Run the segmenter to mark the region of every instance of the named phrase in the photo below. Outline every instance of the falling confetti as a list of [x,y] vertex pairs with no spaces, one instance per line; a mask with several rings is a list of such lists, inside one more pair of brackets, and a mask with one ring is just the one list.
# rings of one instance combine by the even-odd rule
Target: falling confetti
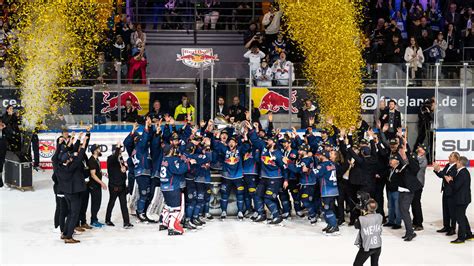
[[21,101],[24,108],[23,114],[23,126],[30,130],[42,122],[47,114],[55,113],[65,100],[67,93],[59,88],[69,84],[72,79],[80,79],[82,72],[92,66],[96,59],[96,50],[104,35],[107,25],[107,20],[112,14],[112,0],[85,1],[79,0],[66,0],[56,1],[38,0],[34,1],[28,0],[18,1],[17,22],[18,38],[9,54],[8,59],[10,63],[16,70],[16,82],[20,84],[21,90]]
[[293,40],[297,42],[303,51],[305,58],[304,72],[311,85],[307,88],[308,92],[316,98],[322,115],[326,117],[333,117],[335,125],[339,127],[347,127],[355,125],[359,118],[360,110],[360,94],[363,87],[362,82],[362,74],[363,60],[361,54],[359,22],[362,18],[360,10],[362,0],[351,1],[347,0],[279,0],[280,7],[283,11],[288,33]]

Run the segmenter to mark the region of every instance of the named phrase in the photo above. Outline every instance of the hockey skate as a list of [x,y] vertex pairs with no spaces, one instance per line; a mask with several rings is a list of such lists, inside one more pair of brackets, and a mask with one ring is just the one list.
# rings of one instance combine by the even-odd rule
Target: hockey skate
[[194,224],[198,223],[200,226],[201,224],[201,226],[206,224],[206,222],[204,221],[199,217],[192,219],[192,223]]
[[274,218],[267,224],[277,225],[275,224],[280,224],[283,220],[284,219],[280,216]]
[[248,218],[252,217],[253,213],[253,211],[247,210],[246,210],[244,214],[245,219],[246,218]]
[[311,226],[312,225],[315,225],[318,221],[316,217],[308,217],[310,221]]
[[323,232],[326,232],[330,227],[329,223],[325,228],[322,229]]
[[220,214],[220,219],[223,220],[227,218],[227,216],[226,211],[222,211],[221,216]]
[[335,236],[340,235],[339,229],[336,225],[335,227],[330,227],[327,231],[326,229],[325,235],[330,236]]
[[184,228],[187,229],[191,230],[195,230],[197,229],[197,225],[193,224],[189,219],[185,219],[184,222]]
[[148,219],[145,214],[146,213],[137,213],[137,218],[138,218],[140,222],[147,222],[148,220]]
[[214,218],[210,213],[206,213],[205,216],[205,218],[209,220],[213,220]]
[[254,222],[262,222],[266,221],[266,217],[263,215],[258,215],[254,220]]
[[244,219],[244,215],[240,210],[237,215],[238,219],[238,220],[242,221]]
[[297,211],[296,214],[298,217],[303,218],[305,217],[305,213],[302,211]]

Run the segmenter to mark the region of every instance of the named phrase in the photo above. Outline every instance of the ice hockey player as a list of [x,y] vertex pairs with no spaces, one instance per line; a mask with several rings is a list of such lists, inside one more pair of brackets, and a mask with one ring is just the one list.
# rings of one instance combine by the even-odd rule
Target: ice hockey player
[[329,160],[331,154],[327,151],[323,151],[319,157],[320,163],[313,169],[313,173],[315,176],[320,188],[320,192],[324,214],[327,225],[328,226],[322,230],[328,235],[335,235],[339,234],[339,229],[337,224],[337,220],[334,211],[334,204],[335,200],[338,195],[337,179],[336,170],[334,163]]
[[175,148],[170,145],[166,144],[163,148],[163,155],[164,155],[161,166],[160,175],[160,185],[166,205],[162,212],[162,220],[161,229],[168,228],[168,235],[181,235],[185,232],[181,225],[182,210],[183,206],[180,184],[183,179],[186,172],[190,170],[190,164],[197,162],[190,159],[188,163],[175,155]]

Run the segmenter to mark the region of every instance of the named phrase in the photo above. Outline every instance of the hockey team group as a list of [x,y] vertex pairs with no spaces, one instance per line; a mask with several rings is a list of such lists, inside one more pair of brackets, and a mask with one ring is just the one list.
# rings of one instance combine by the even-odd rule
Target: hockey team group
[[[330,123],[330,127],[320,131],[320,137],[313,133],[312,128],[308,128],[302,137],[294,129],[282,133],[270,123],[265,131],[259,123],[251,123],[249,113],[246,121],[242,122],[240,127],[229,126],[219,130],[212,120],[202,121],[194,127],[189,119],[179,130],[171,117],[154,122],[148,117],[143,128],[136,124],[123,142],[115,147],[115,151],[107,160],[107,168],[111,198],[107,207],[106,224],[112,226],[111,213],[115,200],[119,197],[125,229],[133,227],[129,219],[126,196],[136,190],[136,217],[143,222],[159,223],[159,230],[168,230],[168,235],[182,235],[185,229],[194,230],[213,218],[210,212],[211,189],[212,185],[211,172],[217,170],[221,172],[220,196],[221,220],[226,219],[230,193],[235,191],[238,219],[277,225],[294,214],[299,217],[307,217],[308,223],[315,224],[323,218],[328,225],[322,230],[328,235],[339,235],[339,225],[344,223],[345,212],[350,212],[350,225],[354,224],[360,212],[357,208],[357,192],[364,191],[373,195],[374,179],[361,182],[349,191],[341,186],[348,186],[349,175],[355,179],[370,176],[365,165],[371,162],[378,163],[378,154],[383,155],[384,159],[402,161],[399,154],[409,154],[406,141],[400,134],[393,141],[397,142],[395,156],[391,156],[390,145],[379,138],[371,129],[363,131],[354,127],[350,129],[339,129]],[[57,139],[58,147],[53,157],[54,177],[57,194],[61,195],[55,219],[56,226],[61,226],[61,238],[67,243],[79,243],[72,235],[89,227],[85,221],[85,213],[88,203],[82,195],[87,188],[85,182],[90,178],[99,183],[98,190],[105,185],[97,176],[100,172],[100,146],[92,145],[90,149],[92,155],[88,161],[85,154],[89,144],[90,132],[89,128],[84,138],[82,132],[78,137],[70,136],[67,132]],[[152,204],[158,204],[155,199],[162,197],[164,200],[156,219],[146,216]],[[100,224],[96,217],[100,203],[96,206],[91,192],[92,225]],[[126,163],[122,157],[122,148],[129,154]],[[97,167],[92,179],[88,172]]]

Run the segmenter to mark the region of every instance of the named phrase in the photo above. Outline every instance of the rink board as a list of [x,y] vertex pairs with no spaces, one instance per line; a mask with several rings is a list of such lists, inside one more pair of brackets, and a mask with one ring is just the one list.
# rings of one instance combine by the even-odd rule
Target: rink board
[[442,165],[445,165],[448,161],[449,154],[453,152],[459,152],[460,155],[467,157],[470,161],[471,168],[474,164],[474,129],[466,129],[437,129],[435,135],[435,160]]

